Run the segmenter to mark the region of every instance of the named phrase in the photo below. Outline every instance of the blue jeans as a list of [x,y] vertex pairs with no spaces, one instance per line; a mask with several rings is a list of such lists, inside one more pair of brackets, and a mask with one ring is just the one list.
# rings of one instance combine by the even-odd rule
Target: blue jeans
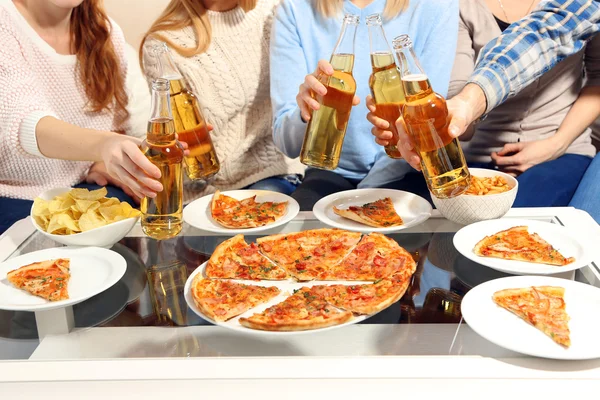
[[577,188],[575,193],[570,201],[569,205],[585,211],[589,213],[594,218],[596,222],[600,224],[600,152],[593,160],[587,169]]
[[[519,184],[518,194],[512,207],[555,207],[568,206],[583,176],[591,162],[591,158],[586,156],[571,154],[565,154],[557,159],[539,164],[529,169],[517,177]],[[469,163],[470,167],[493,168],[492,164]]]
[[296,175],[285,175],[283,176],[277,176],[266,178],[248,186],[244,189],[259,190],[266,190],[285,194],[290,195],[294,192],[300,183],[300,178]]
[[[32,207],[33,201],[28,200],[8,198],[0,197],[0,235],[16,222],[28,216]],[[137,207],[134,201],[120,189],[113,186],[106,186],[108,193],[107,197],[115,197],[122,201],[126,201],[134,207]],[[86,188],[90,190],[100,189],[99,185],[83,183],[75,186],[77,188]]]

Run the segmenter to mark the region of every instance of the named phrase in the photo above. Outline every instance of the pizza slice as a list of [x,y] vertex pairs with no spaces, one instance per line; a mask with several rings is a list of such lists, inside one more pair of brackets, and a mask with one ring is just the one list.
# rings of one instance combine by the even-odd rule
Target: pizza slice
[[544,333],[557,343],[568,348],[571,344],[569,326],[568,328],[569,317],[566,311],[566,306],[564,298],[565,289],[561,287],[543,286],[535,287],[501,290],[493,294],[493,301],[499,306],[511,312],[532,325]]
[[388,307],[401,299],[407,289],[410,282],[410,276],[404,275],[396,275],[387,279],[382,279],[370,284],[346,285],[318,285],[314,286],[310,289],[310,293],[323,299],[338,308],[350,311],[356,314],[372,315]]
[[55,259],[30,264],[9,272],[7,275],[7,280],[16,287],[26,291],[34,295],[50,301],[68,300],[68,285],[70,278],[70,259]]
[[249,285],[223,280],[204,279],[199,275],[197,275],[192,285],[192,296],[197,307],[207,316],[216,321],[226,321],[239,315],[254,307],[267,302],[279,295],[280,291],[277,287],[266,287],[254,285]]
[[566,258],[550,244],[543,239],[536,233],[530,234],[527,226],[517,226],[486,237],[477,243],[474,248],[474,253],[479,256],[500,258],[504,259],[562,266],[572,263],[576,260],[572,257]]
[[361,237],[360,233],[328,228],[324,229],[318,229],[295,233],[274,235],[257,239],[257,242],[261,252],[278,265],[282,267],[292,276],[300,281],[307,281],[315,279],[322,274],[332,269],[338,264],[349,254],[359,241]]
[[266,280],[283,280],[288,278],[287,272],[283,269],[275,265],[260,253],[257,245],[253,243],[249,245],[244,239],[243,235],[239,234],[229,239],[222,243],[216,248],[208,262],[205,273],[208,278]]
[[256,202],[256,196],[240,200],[235,199],[229,196],[224,195],[217,190],[212,199],[211,206],[211,216],[221,225],[228,228],[241,229],[258,227],[270,224],[284,216],[287,210],[287,202],[282,202],[278,203],[272,202],[266,202],[260,203]]
[[337,309],[321,298],[310,293],[310,288],[304,287],[298,290],[284,301],[248,318],[240,318],[239,322],[244,326],[252,329],[272,331],[297,331],[317,329],[342,324],[353,318],[352,312]]
[[403,225],[403,220],[397,213],[392,202],[391,198],[387,197],[378,201],[367,203],[361,206],[351,206],[347,209],[340,209],[334,206],[333,209],[334,213],[348,219],[373,227],[381,228],[384,227],[390,227]]
[[378,233],[372,233],[363,237],[356,247],[352,251],[341,263],[330,269],[318,275],[318,279],[323,280],[352,280],[373,281],[389,277],[401,271],[406,271],[407,274],[412,275],[416,269],[416,264],[410,253],[400,246],[392,239]]

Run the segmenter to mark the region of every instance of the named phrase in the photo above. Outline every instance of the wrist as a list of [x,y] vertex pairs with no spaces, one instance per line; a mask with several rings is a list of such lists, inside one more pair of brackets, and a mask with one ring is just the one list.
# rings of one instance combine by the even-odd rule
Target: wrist
[[474,122],[479,121],[485,112],[487,103],[485,94],[481,88],[477,84],[469,83],[463,89],[458,95],[467,105],[467,107],[471,110],[470,119],[467,125],[469,125]]
[[549,138],[548,139],[552,148],[554,149],[555,154],[560,155],[564,154],[569,146],[570,144],[560,136],[558,131],[555,135]]

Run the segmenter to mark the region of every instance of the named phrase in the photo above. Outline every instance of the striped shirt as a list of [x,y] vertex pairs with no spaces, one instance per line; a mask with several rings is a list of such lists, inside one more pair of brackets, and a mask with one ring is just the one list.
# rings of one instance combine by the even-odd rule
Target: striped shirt
[[536,10],[518,22],[514,23],[497,38],[489,43],[481,50],[476,69],[468,82],[476,84],[484,91],[487,101],[486,114],[510,97],[514,95],[565,58],[580,51],[588,40],[600,31],[600,0],[543,0]]

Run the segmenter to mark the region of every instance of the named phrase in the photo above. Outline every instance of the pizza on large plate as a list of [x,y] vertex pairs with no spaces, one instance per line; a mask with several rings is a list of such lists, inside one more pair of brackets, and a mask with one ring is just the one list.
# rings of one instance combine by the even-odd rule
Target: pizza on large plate
[[561,287],[545,286],[535,287],[509,289],[501,290],[493,294],[493,301],[499,306],[511,312],[532,325],[544,333],[557,343],[568,348],[571,344],[569,326],[568,328],[569,317],[566,311],[566,306],[564,298],[565,289]]
[[477,243],[474,248],[474,253],[479,256],[500,258],[505,259],[561,266],[568,265],[576,260],[572,257],[566,258],[550,244],[543,239],[536,233],[529,233],[527,226],[517,226],[486,237]]
[[334,213],[348,219],[370,226],[380,228],[391,227],[403,225],[403,221],[396,211],[391,198],[387,197],[373,202],[367,203],[361,206],[351,206],[346,209],[341,209],[334,206],[333,209]]
[[55,259],[30,264],[9,272],[7,275],[7,280],[16,287],[32,294],[50,301],[55,301],[66,300],[69,298],[68,291],[68,285],[70,278],[70,259]]
[[214,220],[226,228],[243,229],[265,226],[274,222],[285,215],[288,203],[284,202],[277,203],[273,202],[256,202],[256,196],[240,200],[224,195],[217,190],[212,199],[211,206],[211,214]]

